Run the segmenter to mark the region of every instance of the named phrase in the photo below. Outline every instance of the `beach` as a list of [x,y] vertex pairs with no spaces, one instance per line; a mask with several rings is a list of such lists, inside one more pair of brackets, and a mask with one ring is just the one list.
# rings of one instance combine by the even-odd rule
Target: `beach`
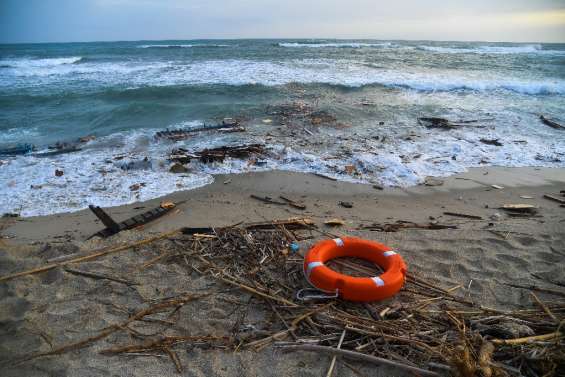
[[[457,286],[456,295],[482,306],[505,311],[534,306],[528,287],[534,286],[548,290],[535,292],[542,301],[551,304],[563,299],[547,291],[564,291],[565,279],[563,262],[565,255],[564,209],[558,202],[543,198],[544,194],[558,196],[565,187],[565,170],[561,168],[519,168],[485,167],[408,188],[394,188],[332,180],[312,174],[278,171],[215,175],[213,183],[193,190],[178,192],[148,201],[104,209],[115,219],[120,221],[167,201],[179,203],[175,209],[163,217],[137,229],[125,231],[106,239],[85,239],[103,227],[89,210],[45,216],[1,219],[1,276],[41,266],[70,254],[84,255],[105,247],[125,245],[183,227],[224,227],[241,223],[303,218],[311,219],[319,230],[313,238],[298,242],[302,256],[315,241],[330,237],[357,236],[381,242],[397,251],[406,261],[409,271],[445,289]],[[70,266],[77,269],[89,270],[137,282],[131,286],[70,273],[63,267],[2,282],[1,320],[5,328],[0,343],[3,363],[25,355],[42,352],[82,339],[127,317],[127,311],[159,298],[172,297],[182,292],[206,292],[213,288],[224,293],[185,304],[182,308],[183,328],[190,334],[228,336],[236,318],[231,303],[222,299],[229,292],[230,300],[250,300],[253,295],[200,274],[186,271],[178,265],[157,261],[140,271],[141,266],[159,256],[162,243],[127,250]],[[196,347],[178,354],[186,376],[216,375],[231,376],[246,375],[320,375],[326,373],[331,357],[313,353],[286,353],[271,347],[256,351],[244,348],[236,351]],[[18,365],[3,364],[4,376],[83,375],[175,375],[175,364],[166,356],[106,356],[98,352],[124,340],[126,335],[105,338],[79,350],[33,359]],[[397,369],[354,362],[357,373],[338,361],[337,372],[341,375],[406,375]],[[395,232],[383,231],[382,225],[402,222],[452,226],[456,229],[402,228]],[[510,204],[532,204],[536,213],[516,217],[500,207]],[[251,194],[279,202],[280,195],[307,206],[304,210],[281,204],[270,204],[251,198]],[[323,224],[330,219],[342,219],[345,225],[332,227]],[[259,307],[251,305],[248,316],[254,317]]]

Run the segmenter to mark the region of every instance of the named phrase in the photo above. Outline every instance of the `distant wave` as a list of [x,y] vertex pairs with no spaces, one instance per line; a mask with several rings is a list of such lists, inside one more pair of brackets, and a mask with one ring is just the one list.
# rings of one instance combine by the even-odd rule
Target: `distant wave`
[[65,57],[63,58],[49,58],[35,59],[31,58],[11,59],[4,59],[0,60],[0,66],[3,68],[35,68],[52,67],[62,65],[78,63],[82,60],[82,57]]
[[292,43],[278,43],[278,47],[297,48],[361,48],[365,47],[380,48],[391,47],[394,45],[390,42],[376,43],[346,43],[348,42],[340,43],[304,43],[294,42]]
[[225,47],[230,47],[230,45],[224,44],[151,44],[149,45],[141,45],[136,47],[141,48],[145,48],[143,49],[152,48],[167,48],[171,49],[182,48],[211,48],[218,47],[216,48]]
[[565,54],[565,50],[562,51],[558,50],[544,50],[542,46],[538,44],[531,44],[533,45],[509,46],[502,46],[484,45],[471,48],[465,47],[456,47],[434,46],[422,45],[418,47],[419,49],[438,53],[469,54],[539,54],[537,53],[546,54]]
[[559,78],[509,75],[500,73],[487,74],[483,72],[462,70],[430,69],[413,70],[400,67],[388,68],[367,66],[367,64],[348,60],[318,59],[306,59],[277,62],[229,59],[223,60],[192,61],[187,63],[154,61],[110,62],[86,62],[79,64],[66,64],[44,67],[28,67],[2,76],[0,87],[12,87],[17,82],[20,89],[22,80],[29,80],[27,85],[34,88],[40,86],[63,85],[67,79],[72,85],[77,79],[85,81],[90,80],[110,86],[125,86],[129,88],[219,85],[241,86],[248,85],[278,86],[292,83],[307,84],[325,84],[356,88],[371,85],[401,88],[425,92],[444,91],[473,91],[486,92],[504,90],[531,95],[565,94],[565,80]]

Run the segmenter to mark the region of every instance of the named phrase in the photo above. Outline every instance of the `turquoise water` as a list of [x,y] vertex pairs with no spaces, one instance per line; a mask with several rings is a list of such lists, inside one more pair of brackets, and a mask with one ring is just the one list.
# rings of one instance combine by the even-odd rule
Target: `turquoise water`
[[[98,138],[79,154],[40,159],[30,156],[5,159],[0,168],[0,180],[5,184],[0,193],[0,212],[19,211],[27,215],[83,209],[89,201],[107,206],[145,199],[211,182],[213,172],[243,172],[246,165],[236,161],[227,166],[195,166],[189,178],[168,177],[165,157],[173,146],[153,141],[150,137],[156,130],[216,122],[225,117],[248,118],[250,132],[231,136],[207,134],[186,142],[187,147],[215,146],[223,143],[266,142],[277,155],[260,167],[306,171],[321,171],[341,178],[400,186],[418,184],[428,175],[449,175],[472,166],[491,165],[518,166],[562,166],[565,159],[565,132],[551,129],[538,122],[539,114],[565,122],[565,44],[507,44],[416,41],[330,40],[202,40],[181,41],[0,45],[0,146],[15,143],[33,143],[39,151],[56,142],[93,134]],[[333,114],[349,128],[315,130],[315,137],[265,139],[273,126],[262,123],[268,105],[301,101]],[[107,173],[103,182],[98,182],[101,160],[120,152],[135,160],[136,154],[149,156],[156,162],[140,175]],[[456,120],[479,120],[482,127],[450,132],[428,131],[416,123],[419,116],[441,116]],[[169,183],[130,193],[128,184],[144,177]],[[361,178],[342,175],[342,165],[353,164],[363,171]],[[68,170],[63,183],[54,180],[49,171],[54,164]],[[482,137],[504,139],[503,147],[486,146],[476,142]],[[55,202],[55,192],[72,199],[70,204],[59,204],[44,208],[45,201]],[[368,140],[376,134],[387,137],[385,143],[371,144]],[[30,185],[44,185],[42,189],[30,189]],[[92,186],[106,189],[91,191]]]

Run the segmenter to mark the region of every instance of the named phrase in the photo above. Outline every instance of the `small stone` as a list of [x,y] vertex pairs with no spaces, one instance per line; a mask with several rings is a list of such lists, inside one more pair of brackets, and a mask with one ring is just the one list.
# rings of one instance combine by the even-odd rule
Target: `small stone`
[[169,170],[172,173],[176,173],[176,174],[180,173],[184,173],[188,172],[188,168],[183,165],[179,163],[174,163]]
[[346,202],[340,201],[338,204],[345,208],[351,208],[353,207],[353,203],[351,202]]
[[429,186],[442,186],[444,183],[444,181],[440,179],[431,177],[427,177],[424,182],[424,185]]

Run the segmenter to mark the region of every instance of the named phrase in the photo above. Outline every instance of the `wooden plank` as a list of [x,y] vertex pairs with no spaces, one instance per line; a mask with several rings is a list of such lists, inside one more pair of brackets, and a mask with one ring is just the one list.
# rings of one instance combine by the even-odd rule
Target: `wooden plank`
[[116,232],[118,232],[120,228],[119,224],[114,221],[110,216],[99,207],[97,206],[89,205],[89,209],[99,218],[106,227],[107,228],[112,230]]

